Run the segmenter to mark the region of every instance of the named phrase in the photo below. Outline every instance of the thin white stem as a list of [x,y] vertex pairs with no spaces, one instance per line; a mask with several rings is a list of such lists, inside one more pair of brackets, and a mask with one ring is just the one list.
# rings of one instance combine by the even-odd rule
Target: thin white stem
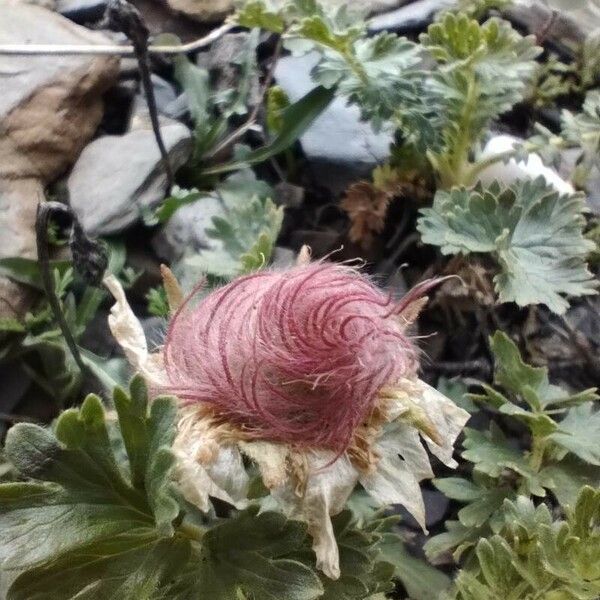
[[[91,45],[36,44],[0,44],[0,55],[58,55],[62,56],[75,55],[105,55],[136,56],[132,45]],[[189,43],[181,45],[157,46],[151,44],[148,48],[148,54],[174,55],[191,52],[208,46],[235,27],[233,23],[226,23],[204,37]]]

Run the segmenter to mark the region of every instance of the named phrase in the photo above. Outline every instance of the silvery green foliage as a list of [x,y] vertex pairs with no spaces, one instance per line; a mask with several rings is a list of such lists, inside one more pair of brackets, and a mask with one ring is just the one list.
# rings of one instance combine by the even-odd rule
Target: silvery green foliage
[[586,257],[594,248],[594,244],[583,236],[585,200],[579,195],[559,195],[541,177],[533,181],[517,182],[513,187],[504,189],[497,183],[486,189],[478,186],[473,189],[461,188],[437,192],[432,208],[423,209],[417,226],[424,242],[438,246],[444,255],[477,253],[489,255],[496,262],[498,270],[493,280],[500,302],[515,302],[519,305],[544,304],[557,313],[562,313],[570,306],[564,296],[578,296],[596,293],[596,283],[586,264]]
[[600,594],[600,490],[585,486],[563,519],[555,519],[548,508],[543,504],[536,507],[531,500],[521,496],[512,501],[504,500],[504,519],[497,535],[479,541],[475,549],[476,560],[471,568],[460,571],[456,580],[456,598],[460,600],[488,600],[492,598],[504,598],[508,600],[553,600],[564,599],[595,600]]
[[449,187],[455,183],[471,183],[472,151],[487,129],[491,121],[523,99],[529,81],[533,78],[536,68],[535,58],[539,53],[532,36],[522,37],[504,20],[493,18],[482,24],[464,14],[446,13],[421,36],[419,44],[387,32],[368,38],[361,20],[349,17],[348,9],[343,8],[333,13],[326,11],[314,0],[294,0],[282,1],[252,0],[242,4],[237,16],[238,23],[250,27],[262,27],[283,35],[289,48],[296,53],[317,50],[322,58],[313,70],[314,81],[326,87],[335,87],[337,93],[359,108],[363,117],[377,129],[387,125],[399,128],[406,146],[427,155],[443,187]]

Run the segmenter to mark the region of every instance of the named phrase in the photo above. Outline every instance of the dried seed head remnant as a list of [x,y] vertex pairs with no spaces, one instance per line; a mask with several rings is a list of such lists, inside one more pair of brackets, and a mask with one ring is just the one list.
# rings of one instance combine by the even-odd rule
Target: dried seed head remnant
[[188,403],[204,403],[256,438],[334,450],[342,453],[351,441],[355,429],[365,421],[373,409],[380,389],[415,374],[417,366],[417,351],[404,332],[399,314],[408,304],[407,299],[397,304],[372,284],[367,277],[352,267],[321,262],[296,267],[282,272],[266,271],[240,278],[206,296],[193,306],[193,297],[182,306],[171,321],[164,350],[164,356],[168,382],[166,390]]

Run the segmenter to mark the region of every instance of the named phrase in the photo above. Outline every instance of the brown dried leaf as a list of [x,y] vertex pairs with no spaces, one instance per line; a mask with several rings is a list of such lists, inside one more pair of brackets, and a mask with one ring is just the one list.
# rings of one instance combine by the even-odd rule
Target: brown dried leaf
[[351,227],[349,233],[350,240],[360,244],[365,248],[369,247],[373,240],[374,234],[379,233],[383,230],[388,207],[392,196],[388,192],[378,189],[372,184],[366,181],[360,181],[349,186],[345,197],[341,203],[341,207],[348,215],[351,221]]
[[472,260],[468,260],[461,256],[456,256],[449,262],[445,270],[445,274],[458,276],[449,279],[441,285],[437,292],[435,302],[451,304],[459,310],[473,310],[473,304],[481,306],[493,306],[495,302],[495,295],[491,272],[485,266]]

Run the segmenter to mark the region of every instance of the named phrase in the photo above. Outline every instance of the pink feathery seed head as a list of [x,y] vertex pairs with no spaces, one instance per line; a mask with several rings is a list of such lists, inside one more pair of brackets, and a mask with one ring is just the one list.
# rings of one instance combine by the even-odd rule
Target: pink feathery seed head
[[434,284],[428,281],[397,302],[373,285],[367,277],[352,267],[323,262],[317,262],[283,271],[265,271],[242,277],[204,297],[195,305],[188,299],[172,319],[167,335],[164,354],[168,383],[166,391],[175,394],[185,403],[205,403],[229,421],[257,438],[344,451],[352,439],[354,430],[369,417],[382,387],[392,385],[405,376],[414,374],[418,366],[417,351],[404,332],[399,314]]

